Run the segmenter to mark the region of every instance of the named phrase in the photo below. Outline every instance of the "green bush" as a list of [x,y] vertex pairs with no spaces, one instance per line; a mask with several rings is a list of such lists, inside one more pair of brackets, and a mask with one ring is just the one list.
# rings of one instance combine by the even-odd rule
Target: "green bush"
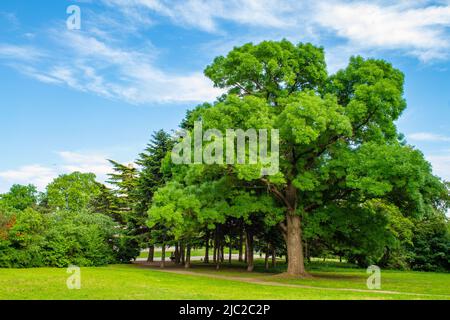
[[450,271],[450,235],[448,225],[448,221],[443,214],[434,214],[416,223],[414,233],[412,250],[412,258],[410,263],[413,270],[432,271]]
[[63,211],[48,214],[44,214],[29,208],[21,211],[3,206],[0,210],[0,267],[15,267],[13,268],[52,266],[57,267],[65,267],[71,264],[82,266],[95,266],[104,265],[115,262],[118,250],[117,243],[117,236],[118,230],[112,219],[104,215],[92,213],[88,211],[73,212]]
[[115,233],[115,224],[110,218],[100,214],[96,214],[85,211],[78,212],[60,211],[49,215],[49,228],[46,234],[45,241],[43,248],[45,252],[44,264],[47,266],[63,267],[72,264],[80,266],[93,266],[104,265],[115,261],[112,241]]

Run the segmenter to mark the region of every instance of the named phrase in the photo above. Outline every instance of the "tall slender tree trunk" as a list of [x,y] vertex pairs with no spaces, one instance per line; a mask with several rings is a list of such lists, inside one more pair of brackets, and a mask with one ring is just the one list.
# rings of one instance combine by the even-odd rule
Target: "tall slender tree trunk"
[[239,254],[238,261],[241,262],[243,261],[243,231],[241,228],[239,238]]
[[149,253],[147,261],[150,262],[154,262],[154,254],[155,248],[153,245],[149,247]]
[[221,261],[223,264],[225,259],[224,256],[224,249],[225,245],[224,240],[221,245],[221,252],[220,250],[221,254]]
[[165,261],[166,247],[164,242],[162,245],[161,263],[160,266],[161,268],[165,268]]
[[246,241],[247,263],[247,270],[248,272],[252,272],[254,269],[254,256],[253,239],[253,235],[251,231],[247,231],[246,236]]
[[185,245],[182,243],[180,243],[180,257],[181,261],[180,261],[183,266],[185,263]]
[[247,265],[248,261],[248,249],[247,242],[247,238],[245,235],[244,242],[244,261]]
[[221,263],[221,259],[220,255],[221,251],[220,244],[217,244],[216,253],[217,257],[216,258],[216,269],[219,270],[220,268]]
[[270,247],[268,243],[265,254],[265,270],[268,270],[269,268],[269,255]]
[[217,262],[217,226],[214,234],[213,245],[213,263],[216,264]]
[[179,243],[178,241],[175,245],[175,251],[174,255],[175,259],[175,263],[178,264],[180,263],[180,248]]
[[232,245],[232,240],[230,236],[229,251],[229,264],[232,264],[232,248],[233,250]]
[[287,253],[288,261],[288,267],[287,274],[294,276],[305,276],[306,272],[304,264],[304,257],[303,252],[302,237],[301,218],[293,212],[288,212],[287,217],[287,229],[286,240],[288,255]]
[[276,251],[275,246],[272,245],[272,268],[275,268],[276,266],[276,262],[277,260],[276,255]]
[[191,267],[191,246],[189,243],[186,248],[186,257],[185,268],[187,269]]
[[209,243],[210,239],[209,238],[209,234],[207,237],[207,240],[205,244],[205,252],[204,263],[208,264],[209,262]]

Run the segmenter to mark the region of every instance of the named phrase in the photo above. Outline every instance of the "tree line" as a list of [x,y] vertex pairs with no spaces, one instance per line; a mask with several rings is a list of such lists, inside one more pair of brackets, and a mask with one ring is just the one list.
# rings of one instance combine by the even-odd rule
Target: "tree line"
[[[162,248],[162,268],[166,261],[165,248],[175,246],[174,261],[189,268],[192,248],[205,248],[204,263],[215,263],[218,269],[222,263],[230,262],[233,250],[251,272],[254,267],[254,252],[265,254],[266,269],[277,263],[277,257],[285,257],[289,275],[306,276],[305,264],[313,257],[336,257],[363,266],[375,263],[384,267],[426,270],[450,270],[450,228],[446,213],[450,206],[448,183],[433,175],[431,167],[420,151],[407,143],[395,124],[407,106],[403,96],[404,75],[387,61],[353,57],[346,68],[331,76],[327,72],[323,48],[283,40],[278,42],[268,41],[234,48],[228,55],[216,58],[204,72],[215,85],[227,92],[213,103],[202,104],[189,111],[179,127],[191,133],[196,121],[202,120],[203,130],[252,129],[279,130],[280,148],[280,169],[278,175],[260,176],[262,164],[197,164],[174,165],[171,160],[171,150],[181,139],[163,131],[155,132],[147,148],[138,156],[134,166],[111,161],[113,171],[108,182],[112,188],[96,182],[94,175],[77,173],[61,176],[48,186],[46,192],[38,197],[33,187],[16,186],[0,198],[0,247],[18,251],[36,242],[22,239],[17,243],[15,237],[32,232],[41,235],[43,246],[53,253],[55,248],[48,246],[50,229],[45,227],[44,236],[34,229],[39,223],[28,224],[30,212],[55,225],[73,215],[100,219],[87,225],[97,227],[96,232],[85,230],[89,249],[102,244],[107,249],[106,259],[85,258],[90,250],[76,249],[76,239],[62,231],[61,243],[68,239],[74,242],[60,250],[67,256],[80,256],[96,264],[112,261],[129,261],[137,257],[144,248],[149,248],[148,260],[153,262],[155,247]],[[203,141],[204,147],[214,148],[214,139]],[[75,229],[83,234],[78,237],[84,241],[84,229],[78,225]],[[0,252],[0,265],[7,265],[4,255]]]

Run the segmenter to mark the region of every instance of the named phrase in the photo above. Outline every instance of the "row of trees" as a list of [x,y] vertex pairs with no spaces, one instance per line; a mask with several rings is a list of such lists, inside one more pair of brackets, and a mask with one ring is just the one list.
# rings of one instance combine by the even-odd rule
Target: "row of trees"
[[[403,95],[404,75],[385,61],[357,57],[351,59],[348,67],[331,76],[327,74],[323,49],[309,44],[293,44],[284,40],[279,42],[264,42],[258,45],[248,44],[234,49],[225,57],[218,57],[204,72],[218,87],[228,91],[214,103],[201,105],[189,112],[179,127],[193,134],[194,122],[202,121],[203,130],[214,129],[224,132],[228,129],[278,129],[280,133],[280,173],[261,177],[261,165],[223,165],[215,137],[204,138],[203,147],[216,155],[217,164],[174,165],[168,154],[159,153],[160,168],[156,165],[152,173],[158,180],[144,185],[153,186],[141,208],[148,209],[149,244],[164,246],[170,244],[176,246],[176,261],[188,256],[193,246],[206,246],[205,262],[209,260],[209,248],[213,247],[216,264],[223,260],[222,249],[226,246],[242,251],[242,243],[246,244],[248,270],[253,270],[253,252],[255,248],[272,256],[286,255],[289,275],[305,275],[305,257],[329,255],[338,256],[361,265],[376,263],[384,266],[429,269],[449,269],[449,241],[448,224],[445,214],[449,207],[448,185],[432,174],[431,167],[420,151],[408,145],[394,124],[406,107]],[[139,202],[140,197],[126,191],[127,168],[116,165],[116,185],[120,187],[121,197]],[[139,190],[140,173],[136,171],[135,190]],[[232,150],[233,156],[237,157],[237,150]]]
[[[449,270],[450,244],[449,224],[445,214],[449,207],[449,185],[432,174],[431,166],[417,149],[408,145],[394,124],[406,107],[403,97],[403,74],[385,61],[357,57],[351,59],[348,67],[331,76],[327,73],[323,49],[309,44],[293,44],[285,40],[278,42],[263,42],[257,45],[249,44],[234,49],[225,57],[217,57],[204,73],[226,93],[212,104],[203,104],[188,112],[180,127],[192,134],[195,121],[202,121],[203,130],[214,129],[224,132],[228,129],[279,129],[280,169],[276,175],[261,176],[262,164],[221,164],[216,135],[203,140],[203,146],[216,156],[217,164],[174,165],[170,152],[180,139],[162,131],[155,133],[146,149],[138,157],[134,166],[111,161],[114,171],[110,176],[111,189],[96,182],[93,176],[76,173],[56,179],[37,203],[39,213],[58,216],[62,212],[88,212],[112,219],[115,232],[104,236],[115,260],[128,261],[138,256],[141,249],[149,247],[149,261],[153,260],[155,246],[163,248],[163,267],[166,246],[175,246],[175,262],[190,266],[191,248],[205,248],[205,263],[215,262],[218,268],[226,259],[225,250],[238,252],[239,260],[246,262],[249,272],[254,268],[254,251],[266,254],[266,267],[276,263],[276,256],[286,256],[289,275],[305,276],[305,261],[312,257],[335,256],[363,265],[376,263],[382,266],[428,270]],[[2,206],[23,212],[36,205],[36,201],[19,205],[9,203],[15,198],[11,193],[1,196]],[[2,237],[10,241],[12,226],[18,222],[2,218]],[[228,151],[236,158],[238,150]],[[252,150],[246,148],[246,158]]]

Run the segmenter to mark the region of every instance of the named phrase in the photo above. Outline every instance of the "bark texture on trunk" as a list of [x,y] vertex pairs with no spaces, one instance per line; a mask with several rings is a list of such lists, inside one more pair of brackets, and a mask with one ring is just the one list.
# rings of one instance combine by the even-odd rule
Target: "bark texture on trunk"
[[186,257],[185,268],[187,269],[191,267],[191,246],[189,243],[187,246],[186,253]]
[[175,257],[175,264],[180,264],[180,247],[179,243],[180,242],[176,243],[175,248],[174,259]]
[[180,260],[181,264],[183,264],[184,266],[185,262],[185,246],[182,242],[180,245],[180,256],[181,262]]
[[246,241],[247,263],[247,270],[248,272],[252,272],[254,269],[254,256],[253,239],[253,235],[251,231],[247,231],[246,237]]
[[247,265],[248,261],[248,251],[247,240],[245,236],[244,241],[244,261]]
[[238,259],[240,263],[241,262],[243,261],[243,231],[241,230],[239,237],[239,255]]
[[149,253],[147,261],[150,262],[154,262],[154,254],[155,248],[154,246],[150,246],[149,249]]
[[286,237],[288,256],[288,267],[287,274],[295,276],[306,276],[306,271],[304,265],[304,260],[302,240],[301,217],[290,211],[287,215],[287,233]]
[[204,263],[208,264],[209,262],[209,244],[210,238],[209,240],[209,235],[208,233],[207,239],[205,243],[205,252]]
[[276,255],[276,250],[274,246],[272,246],[272,268],[275,268],[276,266],[276,260],[277,262],[276,258],[277,260]]
[[165,268],[165,256],[166,248],[164,243],[162,246],[161,262],[160,266],[162,267],[160,268]]
[[269,247],[268,245],[265,253],[265,270],[268,270],[269,268]]

